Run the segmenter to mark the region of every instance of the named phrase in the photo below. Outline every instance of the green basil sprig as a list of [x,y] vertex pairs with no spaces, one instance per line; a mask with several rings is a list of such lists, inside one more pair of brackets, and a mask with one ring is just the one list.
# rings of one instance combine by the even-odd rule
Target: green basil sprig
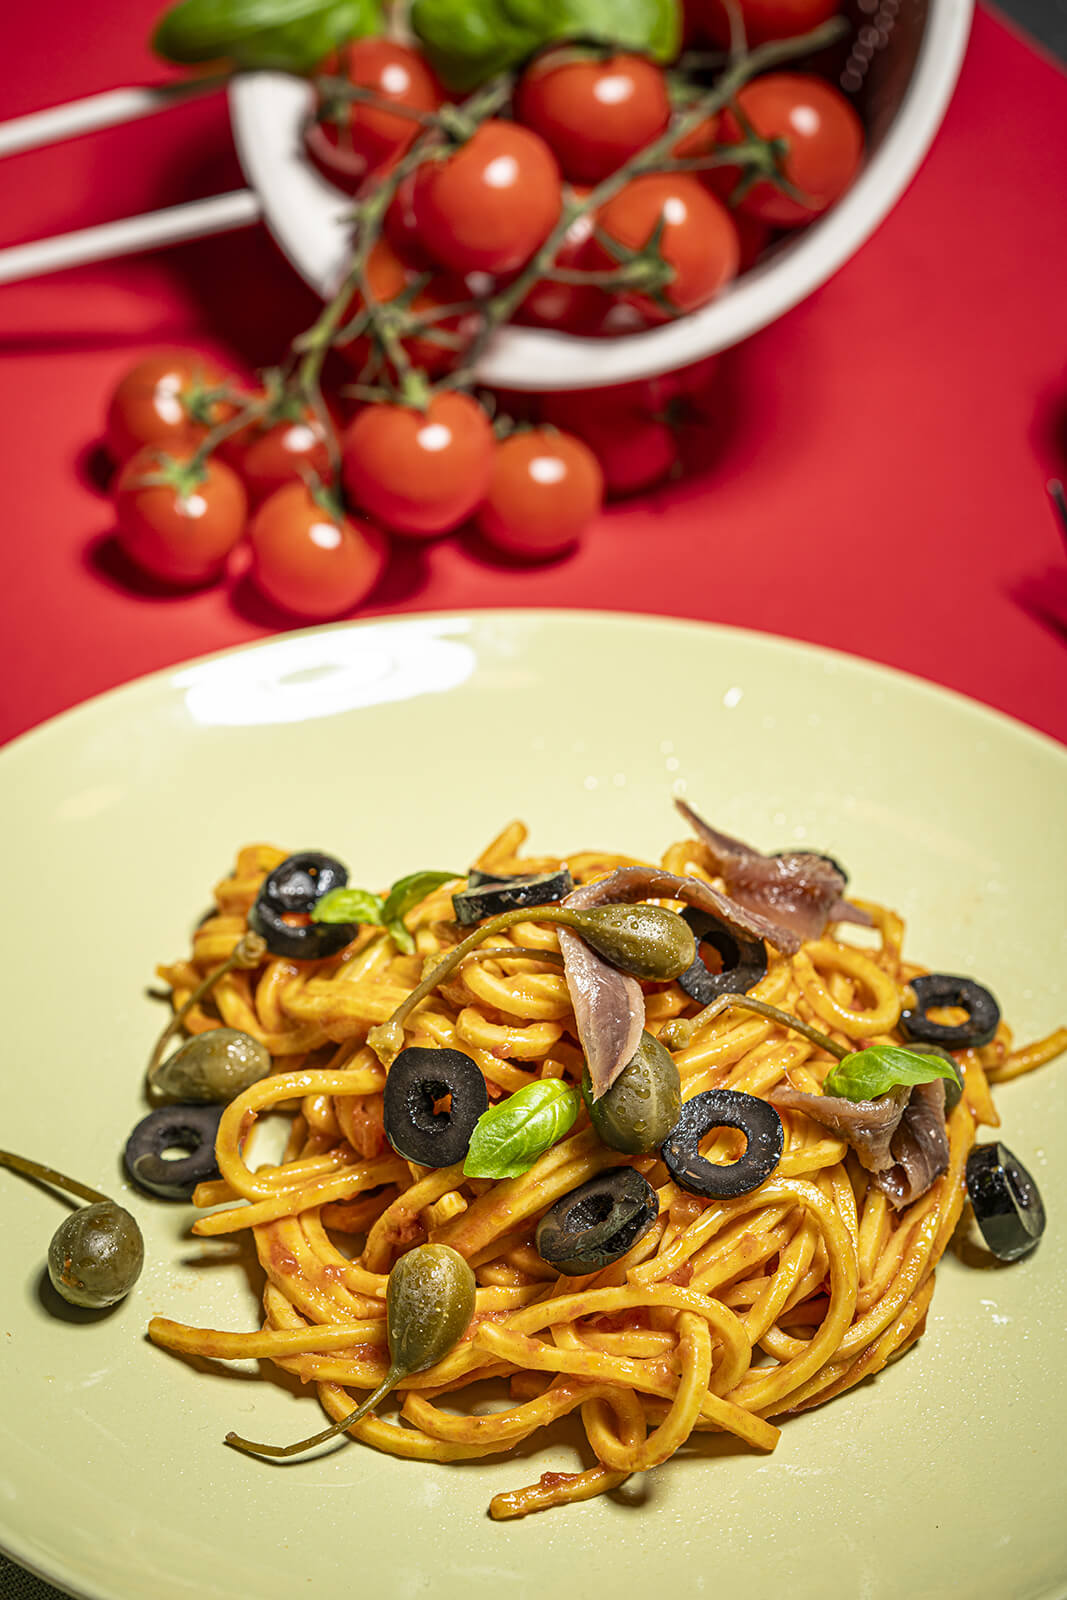
[[403,917],[435,889],[462,876],[456,873],[431,870],[422,870],[397,880],[391,888],[383,906],[382,920],[400,950],[408,954],[414,953],[415,947],[414,940],[402,921]]
[[680,38],[680,8],[678,0],[414,0],[410,22],[440,76],[452,89],[471,90],[498,73],[517,67],[540,49],[562,40],[602,43],[669,61],[677,54]]
[[396,880],[385,898],[365,889],[344,887],[331,890],[318,901],[311,912],[311,921],[325,923],[355,923],[385,926],[401,952],[412,954],[415,950],[414,939],[404,924],[402,918],[435,889],[462,876],[454,872],[422,870]]
[[180,0],[159,19],[151,44],[160,57],[183,65],[225,59],[241,69],[310,72],[331,51],[350,39],[378,32],[382,25],[381,0]]
[[463,1169],[465,1176],[499,1179],[518,1177],[530,1169],[541,1155],[568,1132],[577,1118],[580,1102],[578,1091],[557,1079],[541,1079],[526,1085],[506,1099],[489,1108],[479,1119],[474,1129]]
[[335,924],[353,923],[381,925],[384,902],[382,897],[365,889],[342,887],[330,891],[319,899],[311,911],[311,920],[318,923]]
[[827,1075],[823,1083],[823,1093],[853,1100],[872,1100],[895,1088],[931,1082],[939,1078],[958,1081],[958,1076],[946,1061],[936,1056],[919,1054],[894,1046],[873,1046],[845,1056]]

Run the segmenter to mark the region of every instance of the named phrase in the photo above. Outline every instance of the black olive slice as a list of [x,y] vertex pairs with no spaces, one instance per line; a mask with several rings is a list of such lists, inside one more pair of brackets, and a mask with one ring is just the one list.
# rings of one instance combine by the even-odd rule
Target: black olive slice
[[[488,1094],[484,1076],[473,1059],[461,1051],[412,1046],[400,1051],[390,1067],[384,1091],[383,1121],[389,1143],[402,1157],[428,1167],[442,1168],[462,1160],[467,1154],[475,1125],[488,1108]],[[437,1112],[434,1106],[450,1095],[450,1109]]]
[[270,952],[285,959],[304,960],[320,960],[337,954],[358,934],[357,924],[318,923],[294,924],[285,921],[282,914],[269,901],[257,900],[250,910],[248,920],[251,929],[263,937]]
[[501,885],[525,878],[526,874],[512,875],[506,875],[486,873],[478,869],[471,868],[468,875],[467,883],[468,889],[477,889],[492,885]]
[[914,1054],[936,1056],[952,1068],[954,1075],[953,1079],[944,1079],[945,1091],[945,1113],[946,1117],[953,1111],[961,1098],[964,1086],[964,1080],[962,1070],[950,1052],[940,1045],[909,1041],[908,1048]]
[[[131,1180],[141,1189],[158,1197],[175,1200],[189,1200],[197,1184],[220,1177],[215,1155],[215,1142],[218,1126],[224,1107],[220,1105],[179,1105],[165,1106],[152,1112],[136,1125],[127,1142],[124,1153],[124,1165]],[[167,1150],[186,1150],[188,1154],[180,1158],[163,1159]]]
[[260,891],[261,897],[274,905],[279,912],[301,912],[311,910],[315,903],[331,890],[348,885],[348,871],[341,862],[329,855],[315,851],[304,851],[289,856],[266,877]]
[[462,926],[470,926],[486,918],[511,910],[557,902],[574,888],[569,870],[565,867],[553,872],[495,878],[488,878],[476,871],[469,876],[467,889],[456,892],[452,897],[456,919]]
[[[703,1092],[683,1104],[677,1124],[661,1148],[661,1157],[674,1181],[686,1191],[705,1198],[730,1199],[749,1193],[766,1180],[778,1165],[784,1145],[783,1125],[776,1109],[766,1101],[738,1091],[721,1089]],[[748,1143],[740,1160],[728,1165],[713,1164],[699,1153],[699,1144],[706,1134],[718,1127],[731,1127],[743,1133]]]
[[990,1251],[1000,1259],[1008,1261],[1017,1259],[1035,1247],[1044,1231],[1046,1219],[1043,1201],[1032,1175],[1002,1143],[976,1145],[968,1155],[965,1172],[967,1192],[979,1227]]
[[[918,1001],[916,1007],[902,1012],[899,1021],[899,1030],[906,1040],[940,1045],[950,1050],[979,1047],[990,1042],[996,1033],[1001,1013],[995,998],[987,989],[967,977],[932,973],[913,978],[910,983]],[[968,1012],[968,1021],[955,1025],[939,1024],[928,1019],[928,1010],[940,1007],[960,1007]]]
[[543,1259],[564,1274],[575,1276],[591,1274],[619,1259],[644,1235],[658,1216],[658,1196],[646,1179],[632,1168],[622,1167],[600,1174],[559,1199],[543,1216],[536,1229],[536,1248]]
[[293,924],[284,920],[286,915],[308,913],[323,896],[334,889],[345,887],[348,880],[347,870],[341,862],[323,852],[305,851],[287,857],[265,879],[249,915],[249,926],[263,937],[270,952],[286,959],[307,960],[325,959],[337,954],[357,935],[359,925],[352,923],[321,923]]
[[[677,979],[685,993],[704,1006],[724,993],[746,993],[767,973],[767,954],[763,940],[747,940],[733,933],[724,922],[710,914],[694,908],[686,908],[682,914],[692,931],[697,944],[697,953],[692,965]],[[721,973],[711,973],[700,954],[701,943],[711,945],[719,954],[722,964]]]

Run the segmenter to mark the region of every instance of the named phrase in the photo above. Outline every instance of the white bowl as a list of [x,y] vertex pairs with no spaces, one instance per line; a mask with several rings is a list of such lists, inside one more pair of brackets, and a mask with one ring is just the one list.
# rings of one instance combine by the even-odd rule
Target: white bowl
[[[774,321],[825,282],[877,228],[912,178],[936,134],[956,82],[969,32],[974,0],[858,0],[859,12],[872,19],[859,27],[860,65],[871,91],[858,97],[868,130],[868,161],[849,193],[823,218],[749,272],[705,308],[660,328],[610,339],[590,339],[520,327],[502,329],[480,365],[479,378],[488,385],[519,390],[569,389],[615,384],[672,370],[736,343]],[[238,75],[229,91],[236,147],[248,181],[259,194],[268,228],[300,276],[325,298],[342,276],[349,253],[351,198],[330,184],[305,155],[302,130],[310,108],[310,87],[282,74]]]

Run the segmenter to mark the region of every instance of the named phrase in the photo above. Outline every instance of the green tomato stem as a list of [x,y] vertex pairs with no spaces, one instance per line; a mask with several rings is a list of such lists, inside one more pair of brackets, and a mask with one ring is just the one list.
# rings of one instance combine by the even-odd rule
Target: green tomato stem
[[245,1453],[272,1458],[287,1458],[303,1452],[344,1432],[361,1419],[388,1395],[408,1373],[402,1368],[392,1365],[382,1383],[354,1410],[341,1420],[314,1435],[285,1446],[279,1446],[267,1443],[251,1441],[231,1431],[226,1434],[224,1442]]
[[92,1203],[109,1201],[109,1197],[64,1175],[51,1167],[0,1149],[0,1164],[34,1179],[51,1184]]
[[848,26],[842,18],[833,18],[807,34],[793,39],[771,41],[733,60],[715,86],[692,102],[668,130],[595,187],[583,200],[574,199],[564,207],[559,221],[541,248],[507,288],[485,302],[483,326],[470,349],[465,367],[441,380],[437,388],[462,388],[471,386],[479,362],[493,333],[513,316],[535,283],[551,268],[571,226],[582,217],[598,211],[634,177],[650,171],[659,171],[669,161],[676,143],[713,113],[727,105],[746,81],[776,65],[817,50],[835,41]]

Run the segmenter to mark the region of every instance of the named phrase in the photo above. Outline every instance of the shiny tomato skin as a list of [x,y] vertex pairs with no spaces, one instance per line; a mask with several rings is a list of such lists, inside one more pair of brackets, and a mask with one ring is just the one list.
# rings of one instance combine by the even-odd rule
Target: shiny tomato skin
[[[312,124],[308,131],[308,145],[318,161],[347,188],[355,187],[367,174],[383,168],[406,152],[422,128],[417,119],[369,102],[349,102],[340,122],[332,118]],[[354,86],[369,90],[383,100],[423,113],[435,112],[444,101],[444,92],[425,58],[416,50],[380,36],[357,39],[321,64],[321,74],[345,78]]]
[[[728,210],[691,175],[650,173],[633,179],[600,209],[597,229],[630,250],[640,250],[649,242],[662,219],[659,252],[675,274],[662,292],[676,314],[690,312],[711,300],[737,274],[739,259],[738,234]],[[663,321],[668,314],[648,295],[628,291],[621,297],[652,321]],[[608,250],[598,242],[594,246],[601,269],[616,264]]]
[[660,483],[678,467],[679,453],[675,432],[668,423],[640,410],[629,392],[617,397],[613,389],[544,396],[542,403],[542,419],[563,430],[573,432],[591,449],[600,464],[606,495],[619,497],[639,493]]
[[[568,283],[544,278],[535,282],[519,308],[517,320],[538,326],[574,333],[590,333],[598,327],[611,304],[610,297],[598,286]],[[573,222],[556,254],[555,266],[573,270],[594,269],[599,263],[591,258],[591,243],[596,224],[596,215],[588,211]]]
[[478,526],[490,544],[515,555],[542,558],[560,554],[574,545],[601,511],[604,493],[603,475],[594,453],[577,437],[557,430],[540,428],[514,433],[497,446],[487,495],[477,513]]
[[[842,10],[841,0],[737,0],[745,30],[747,44],[751,47],[773,40],[797,37],[812,30]],[[696,15],[701,29],[711,41],[726,49],[730,44],[730,24],[728,10],[723,0],[697,0],[692,8]]]
[[304,407],[299,415],[276,421],[265,426],[242,429],[236,437],[221,448],[221,453],[243,480],[251,506],[258,505],[276,490],[289,483],[306,481],[306,475],[326,481],[330,472],[330,454],[324,425],[311,407]]
[[[226,383],[228,375],[209,359],[192,351],[162,351],[142,360],[124,374],[112,394],[107,411],[106,440],[108,451],[119,465],[147,444],[168,448],[200,441],[209,429],[233,414],[233,407],[223,402],[202,403],[201,395]],[[192,413],[203,410],[201,421]]]
[[646,57],[622,54],[606,58],[578,58],[551,52],[533,63],[522,76],[516,93],[515,110],[518,121],[537,132],[552,149],[566,177],[574,183],[595,185],[666,130],[671,110],[664,72]]
[[713,152],[720,138],[721,114],[717,112],[706,117],[686,133],[676,140],[672,152],[674,158],[681,160],[691,160],[707,156]]
[[[475,336],[480,322],[474,309],[439,319],[431,325],[460,342],[456,348],[436,342],[428,336],[415,334],[404,340],[404,348],[412,365],[423,370],[431,377],[439,377],[461,362],[464,352]],[[368,259],[366,271],[368,288],[375,301],[385,305],[400,296],[420,274],[403,260],[385,236],[375,242]],[[463,281],[453,275],[439,272],[414,295],[409,308],[413,315],[429,315],[440,309],[470,301],[470,293]],[[338,348],[340,353],[358,372],[366,365],[372,350],[370,337],[361,335]]]
[[[247,495],[236,473],[216,456],[208,459],[203,480],[186,495],[172,485],[145,481],[160,472],[162,463],[160,449],[150,446],[134,454],[123,467],[115,484],[114,499],[119,544],[132,561],[144,571],[173,585],[197,586],[220,576],[228,556],[243,534],[247,515]],[[173,451],[173,459],[188,460],[192,450]]]
[[425,413],[398,405],[368,404],[351,423],[343,438],[343,474],[345,487],[355,503],[384,526],[399,533],[424,538],[451,530],[467,519],[483,499],[490,481],[495,444],[492,429],[484,410],[468,395],[448,390],[433,396]]
[[[758,181],[737,204],[738,212],[775,227],[801,226],[827,210],[848,189],[860,167],[864,148],[864,132],[858,116],[843,94],[823,79],[811,75],[782,72],[755,79],[738,92],[737,103],[758,134],[766,138],[783,138],[789,145],[783,168],[788,179],[810,199],[804,205],[779,190],[770,181]],[[736,119],[729,111],[723,117],[722,142],[735,143],[746,137]],[[715,172],[716,187],[733,188],[741,169],[724,167]]]
[[478,271],[500,276],[522,268],[546,240],[559,218],[562,201],[559,167],[548,145],[532,130],[493,118],[481,125],[471,139],[444,161],[427,163],[420,169],[414,192],[414,213],[422,243],[436,261],[462,275]]
[[248,529],[252,553],[251,578],[262,593],[278,607],[303,618],[324,619],[345,614],[366,598],[380,577],[386,562],[389,543],[381,530],[363,519],[345,515],[338,519],[322,509],[304,483],[288,483],[263,500]]
[[414,196],[417,174],[412,172],[402,179],[387,209],[383,225],[383,233],[396,256],[408,267],[419,272],[431,270],[434,264],[421,241],[414,206]]

